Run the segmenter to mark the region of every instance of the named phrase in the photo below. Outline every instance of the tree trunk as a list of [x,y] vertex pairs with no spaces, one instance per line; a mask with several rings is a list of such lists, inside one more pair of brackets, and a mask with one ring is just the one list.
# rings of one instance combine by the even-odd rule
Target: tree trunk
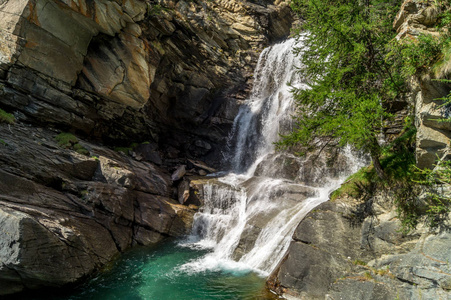
[[378,176],[381,180],[385,180],[386,179],[386,175],[382,167],[380,162],[379,157],[378,155],[371,154],[371,158],[373,162],[373,165]]

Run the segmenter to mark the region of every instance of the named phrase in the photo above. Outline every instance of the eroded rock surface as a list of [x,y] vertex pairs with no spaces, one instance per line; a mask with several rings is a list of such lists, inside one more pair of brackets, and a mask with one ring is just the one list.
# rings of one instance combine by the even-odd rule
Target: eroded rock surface
[[449,229],[431,233],[422,228],[405,235],[401,233],[401,227],[391,200],[393,195],[380,194],[367,202],[358,201],[350,198],[344,198],[322,204],[307,215],[297,228],[287,254],[284,259],[270,277],[269,285],[280,293],[284,293],[288,299],[391,299],[449,299],[451,295],[449,284],[451,277],[448,261],[450,257],[449,245],[451,236]]
[[234,118],[239,102],[246,97],[259,52],[270,43],[287,36],[291,27],[292,17],[287,1],[261,1],[257,4],[250,1],[178,1],[164,0],[156,1],[134,0],[112,1],[108,0],[80,1],[19,0],[0,2],[0,94],[2,107],[14,112],[20,120],[34,123],[47,124],[74,129],[107,142],[131,143],[153,139],[167,149],[176,149],[179,157],[201,158],[216,162]]
[[60,286],[78,281],[110,261],[119,253],[134,245],[147,245],[156,243],[166,237],[184,235],[190,228],[194,211],[172,198],[173,188],[169,173],[148,162],[135,160],[109,149],[81,141],[82,145],[90,152],[90,156],[81,155],[72,150],[59,148],[54,139],[56,132],[17,124],[13,126],[0,125],[0,164],[0,245],[0,295],[43,286]]
[[[441,122],[438,120],[449,117],[449,109],[441,106],[444,102],[439,100],[447,95],[450,90],[449,84],[436,80],[441,78],[445,78],[450,71],[451,64],[444,62],[441,67],[436,70],[429,69],[417,76],[413,77],[410,83],[411,89],[411,105],[415,107],[415,125],[417,129],[416,155],[418,167],[432,169],[437,158],[445,158],[450,152],[451,125],[447,122]],[[437,29],[437,21],[443,9],[440,3],[433,1],[405,0],[393,24],[398,33],[397,38],[404,40],[401,42],[413,42],[421,35],[431,35],[435,37],[439,37],[440,33]]]

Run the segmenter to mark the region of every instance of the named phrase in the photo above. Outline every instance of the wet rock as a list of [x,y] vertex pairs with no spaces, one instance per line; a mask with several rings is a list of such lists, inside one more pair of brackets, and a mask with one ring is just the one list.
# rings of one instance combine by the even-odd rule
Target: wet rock
[[208,165],[201,161],[197,161],[189,159],[187,160],[196,167],[197,167],[212,173],[215,173],[217,170],[208,166]]
[[184,204],[188,199],[190,194],[190,185],[188,180],[183,180],[178,186],[178,200],[180,204]]

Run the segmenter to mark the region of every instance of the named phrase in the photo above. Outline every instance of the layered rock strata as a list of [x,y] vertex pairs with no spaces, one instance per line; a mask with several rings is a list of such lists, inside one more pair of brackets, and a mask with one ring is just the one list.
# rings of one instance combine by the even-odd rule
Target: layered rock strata
[[[113,150],[81,140],[69,146],[61,146],[56,143],[60,134],[56,131],[20,124],[10,125],[0,124],[0,223],[0,296],[43,287],[58,287],[78,283],[109,262],[122,252],[133,246],[155,244],[168,237],[179,237],[190,232],[194,213],[203,202],[201,188],[206,179],[199,176],[188,176],[195,170],[213,170],[197,161],[192,161],[191,170],[172,174],[155,165],[159,155],[154,145],[146,143],[135,146],[133,150],[123,149]],[[74,149],[82,149],[87,154],[80,154]]]
[[147,245],[156,243],[166,237],[184,235],[191,226],[194,209],[179,204],[175,199],[170,174],[149,162],[135,160],[123,154],[85,142],[79,142],[91,155],[86,156],[69,149],[62,149],[54,140],[56,133],[45,129],[18,125],[12,126],[0,125],[0,161],[2,167],[0,171],[0,287],[0,295],[46,286],[58,287],[77,282],[110,261],[119,253],[134,245]]
[[[410,100],[415,109],[415,125],[417,129],[416,155],[418,167],[432,169],[437,158],[445,158],[450,152],[451,126],[449,122],[441,122],[440,119],[449,118],[449,109],[446,107],[442,107],[443,101],[438,100],[448,95],[451,86],[447,83],[441,82],[436,79],[445,78],[449,73],[451,65],[446,61],[434,69],[430,68],[413,77],[410,84],[411,90]],[[405,0],[393,24],[398,33],[397,38],[403,42],[414,42],[421,35],[431,35],[435,37],[439,37],[440,33],[437,29],[437,22],[443,10],[443,4],[433,1]]]
[[269,286],[288,299],[394,299],[449,299],[451,295],[451,270],[449,266],[451,236],[448,224],[445,230],[430,232],[422,227],[406,235],[402,234],[400,221],[396,217],[396,210],[393,206],[392,195],[380,193],[368,202],[347,198],[321,204],[306,216],[297,228],[287,254],[284,259],[270,277]]
[[238,100],[245,98],[259,51],[269,43],[288,35],[292,19],[287,3],[280,1],[261,1],[257,4],[247,1],[177,1],[111,0],[80,1],[20,0],[0,2],[0,78],[1,82],[0,94],[2,107],[15,112],[18,119],[23,121],[64,127],[112,143],[127,143],[152,139],[169,149],[171,158],[184,156],[217,158],[232,123]]

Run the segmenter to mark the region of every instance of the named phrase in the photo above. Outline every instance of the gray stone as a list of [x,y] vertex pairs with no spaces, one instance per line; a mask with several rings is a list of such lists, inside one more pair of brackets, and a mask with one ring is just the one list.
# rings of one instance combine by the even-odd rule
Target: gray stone
[[0,161],[2,165],[0,172],[0,283],[9,287],[0,289],[0,295],[15,293],[22,290],[52,286],[60,287],[70,283],[75,283],[96,271],[118,254],[136,244],[148,245],[159,241],[168,236],[178,236],[186,233],[191,227],[193,210],[167,197],[170,193],[172,182],[168,173],[146,162],[138,162],[107,148],[80,141],[92,154],[93,158],[81,155],[72,150],[59,148],[54,139],[55,133],[42,128],[38,129],[18,124],[10,127],[0,124],[0,137],[5,142],[0,144]]
[[[394,211],[392,196],[381,191],[367,204],[348,198],[343,198],[321,204],[306,216],[296,229],[291,245],[284,259],[270,277],[268,283],[272,289],[298,299],[446,299],[450,298],[448,261],[451,256],[449,248],[450,242],[450,234],[448,230],[438,233],[432,233],[419,229],[404,236],[400,231],[400,223]],[[364,214],[360,207],[365,204],[370,214]]]
[[171,176],[171,180],[173,181],[177,181],[181,179],[186,173],[186,167],[185,165],[181,165],[175,170]]

